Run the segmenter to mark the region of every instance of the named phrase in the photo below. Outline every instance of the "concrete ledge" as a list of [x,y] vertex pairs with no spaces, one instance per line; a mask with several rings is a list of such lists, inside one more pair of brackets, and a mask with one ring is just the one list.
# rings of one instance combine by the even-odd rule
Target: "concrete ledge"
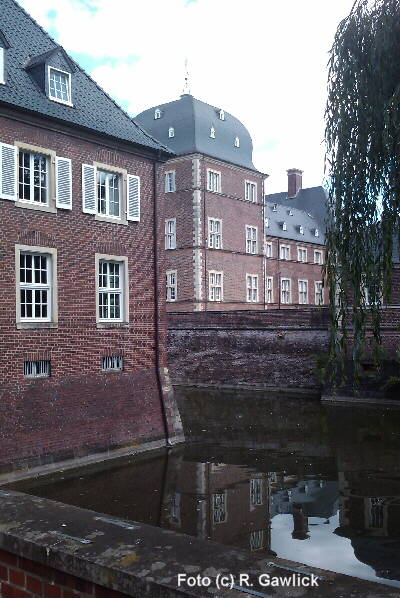
[[322,395],[321,402],[325,404],[345,405],[362,406],[374,406],[378,407],[387,406],[400,408],[400,400],[394,400],[378,398],[367,398],[346,396],[342,396]]
[[[128,521],[16,492],[0,491],[0,547],[3,551],[3,564],[13,563],[13,555],[18,555],[17,566],[23,570],[27,560],[135,598],[179,598],[183,596],[202,598],[237,598],[255,595],[264,598],[297,596],[319,598],[346,596],[357,598],[398,598],[398,589],[330,572],[272,557],[267,553],[252,553],[146,525]],[[314,573],[318,578],[318,587],[260,587],[258,581],[261,574],[299,579],[308,578]],[[178,573],[211,579],[210,587],[178,585]],[[234,589],[217,589],[218,574],[233,575]],[[239,573],[247,574],[254,586],[248,590],[239,580]]]
[[321,399],[321,393],[319,389],[315,387],[306,388],[276,387],[269,386],[257,383],[253,384],[242,383],[234,384],[217,384],[198,383],[190,380],[186,382],[177,382],[173,384],[174,387],[187,388],[196,388],[228,390],[233,390],[237,391],[244,390],[251,390],[259,393],[264,392],[268,397],[273,396],[280,396],[285,395],[289,398],[294,398],[298,397],[304,399]]

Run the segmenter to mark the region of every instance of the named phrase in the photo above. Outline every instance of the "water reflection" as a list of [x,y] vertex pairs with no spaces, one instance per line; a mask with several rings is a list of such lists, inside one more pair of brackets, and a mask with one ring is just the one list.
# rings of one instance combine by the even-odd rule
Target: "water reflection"
[[400,412],[369,410],[323,409],[315,403],[302,404],[297,400],[296,411],[283,411],[282,405],[269,404],[267,421],[261,422],[257,416],[257,432],[242,428],[240,433],[225,425],[218,446],[209,439],[150,458],[145,458],[107,470],[30,486],[19,484],[17,488],[42,496],[117,516],[140,521],[252,551],[267,558],[276,553],[284,558],[400,587],[400,501],[399,434]]

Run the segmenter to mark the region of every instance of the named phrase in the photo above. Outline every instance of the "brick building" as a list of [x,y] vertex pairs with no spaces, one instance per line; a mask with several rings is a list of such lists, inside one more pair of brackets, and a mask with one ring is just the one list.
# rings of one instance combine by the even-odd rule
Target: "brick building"
[[150,108],[135,118],[148,132],[178,155],[164,164],[166,279],[167,310],[172,311],[194,311],[274,308],[325,303],[322,287],[321,265],[324,258],[323,214],[325,206],[325,194],[322,187],[301,191],[301,170],[288,170],[289,193],[267,196],[264,203],[264,184],[267,176],[255,168],[252,161],[252,140],[248,131],[240,121],[222,109],[207,104],[186,93],[178,100]]
[[156,189],[159,164],[172,154],[135,124],[14,0],[0,0],[0,152],[1,294],[0,427],[0,469],[7,470],[11,462],[23,462],[31,466],[129,446],[146,441],[164,442],[167,433],[173,440],[180,425],[170,394],[162,394],[166,374],[164,317],[165,307],[163,271],[162,253],[158,245],[159,194]]

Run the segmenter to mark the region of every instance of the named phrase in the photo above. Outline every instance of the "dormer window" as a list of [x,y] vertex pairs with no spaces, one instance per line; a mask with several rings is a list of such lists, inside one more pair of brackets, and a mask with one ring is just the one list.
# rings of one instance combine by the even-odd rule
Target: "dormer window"
[[154,119],[156,120],[161,118],[161,112],[159,108],[155,109],[154,115]]
[[59,70],[49,66],[48,76],[49,92],[49,97],[51,100],[70,105],[72,105],[71,98],[71,74],[67,72]]
[[289,211],[288,209],[288,214],[289,216],[293,216],[293,213],[291,209]]
[[225,115],[224,110],[221,109],[219,112],[219,119],[223,121],[225,120]]
[[314,232],[315,236],[315,237],[319,237],[319,230],[317,229],[315,229],[315,234]]
[[272,210],[273,212],[277,212],[277,204],[273,204]]
[[304,230],[303,226],[300,225],[299,228],[299,233],[302,235],[304,235]]
[[175,136],[175,132],[173,127],[170,127],[168,131],[168,136],[169,138],[173,138]]
[[268,228],[269,228],[269,218],[265,218],[265,227]]
[[235,139],[234,143],[235,147],[238,147],[236,148],[240,147],[240,141],[239,137],[236,136]]
[[282,229],[283,231],[287,231],[287,226],[286,222],[283,222],[282,225]]
[[210,137],[214,139],[215,137],[215,128],[212,126],[210,129]]

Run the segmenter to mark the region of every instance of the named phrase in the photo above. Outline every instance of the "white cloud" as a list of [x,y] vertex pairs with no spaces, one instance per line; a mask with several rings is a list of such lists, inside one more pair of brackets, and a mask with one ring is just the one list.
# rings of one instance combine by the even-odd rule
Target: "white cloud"
[[91,75],[116,99],[128,104],[131,113],[135,114],[151,106],[178,98],[183,89],[184,59],[188,57],[191,76],[191,91],[197,98],[230,111],[249,128],[254,144],[254,162],[259,169],[270,174],[268,192],[286,189],[286,168],[295,167],[304,169],[304,186],[320,185],[322,179],[324,149],[322,143],[328,53],[338,22],[349,13],[354,0],[246,0],[198,0],[189,4],[184,0],[60,0],[21,0],[22,4],[45,28],[55,30],[58,42],[71,52],[86,54],[97,59],[114,59],[93,69]]

